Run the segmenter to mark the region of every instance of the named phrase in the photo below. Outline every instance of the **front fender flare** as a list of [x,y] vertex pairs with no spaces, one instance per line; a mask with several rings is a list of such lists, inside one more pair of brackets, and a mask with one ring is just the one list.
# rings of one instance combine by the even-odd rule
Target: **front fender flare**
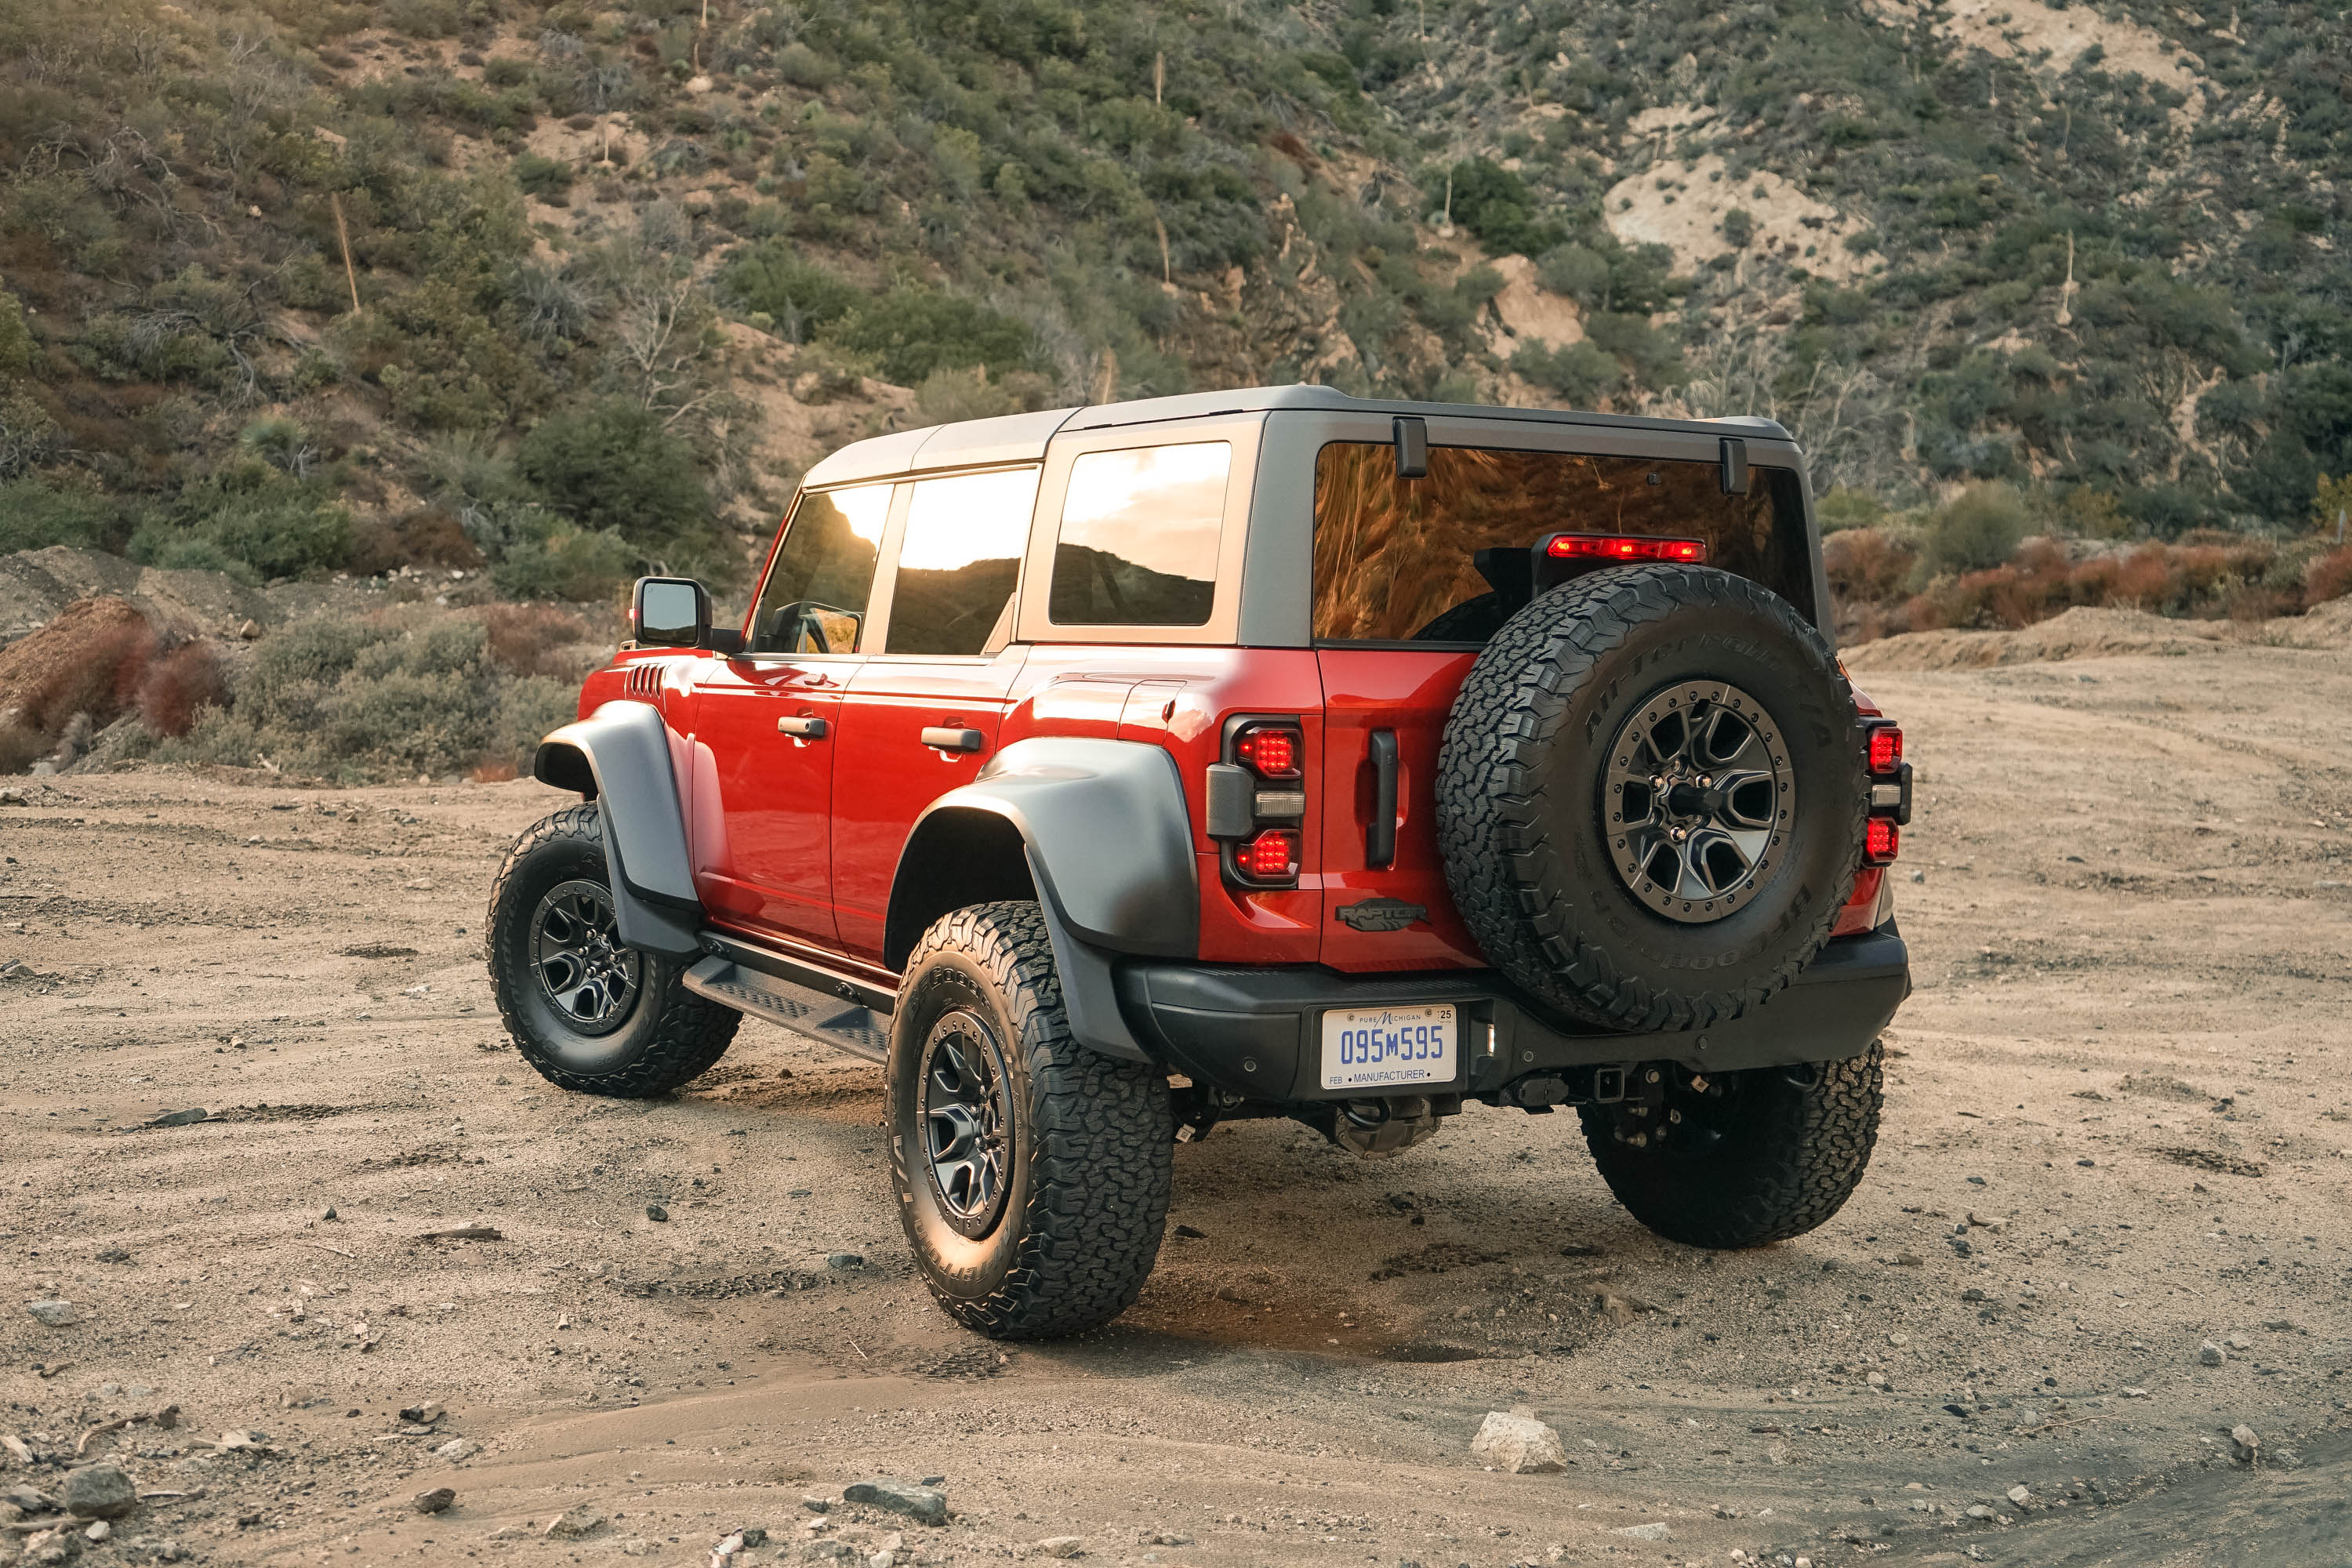
[[694,889],[683,810],[677,787],[667,724],[659,710],[644,701],[616,700],[605,702],[588,717],[553,731],[542,741],[534,757],[533,777],[600,803],[602,835],[621,940],[631,946],[676,956],[697,952],[703,910]]

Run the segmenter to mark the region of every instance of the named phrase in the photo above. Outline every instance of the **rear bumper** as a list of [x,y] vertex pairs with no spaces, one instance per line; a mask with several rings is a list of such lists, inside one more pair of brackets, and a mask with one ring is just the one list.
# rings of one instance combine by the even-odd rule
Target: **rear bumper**
[[1847,1059],[1866,1050],[1910,992],[1907,950],[1892,920],[1870,933],[1832,941],[1788,988],[1737,1020],[1703,1030],[1633,1034],[1563,1027],[1492,970],[1360,976],[1315,967],[1238,968],[1146,961],[1120,964],[1115,976],[1121,1011],[1140,1040],[1197,1082],[1255,1100],[1286,1101],[1348,1099],[1351,1093],[1320,1087],[1321,1016],[1332,1008],[1401,1007],[1452,1003],[1460,1010],[1459,1070],[1451,1082],[1414,1085],[1410,1092],[1499,1093],[1525,1080],[1575,1080],[1592,1068],[1671,1060],[1706,1073]]

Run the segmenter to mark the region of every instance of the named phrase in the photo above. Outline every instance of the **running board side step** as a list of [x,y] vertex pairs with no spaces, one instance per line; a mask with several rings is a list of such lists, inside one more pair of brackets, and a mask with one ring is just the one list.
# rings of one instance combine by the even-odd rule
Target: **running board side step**
[[698,995],[804,1036],[813,1040],[877,1062],[886,1060],[889,1037],[889,1018],[870,1009],[774,974],[750,968],[720,954],[697,962],[682,978],[687,988]]

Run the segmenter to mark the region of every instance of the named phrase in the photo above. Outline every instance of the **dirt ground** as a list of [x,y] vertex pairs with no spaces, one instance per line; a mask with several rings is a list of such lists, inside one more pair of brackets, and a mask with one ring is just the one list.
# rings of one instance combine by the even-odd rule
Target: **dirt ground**
[[[2352,910],[2352,676],[2338,651],[2235,648],[1864,677],[1906,728],[1923,781],[1898,883],[1919,986],[1892,1031],[1886,1123],[1863,1189],[1822,1231],[1759,1253],[1706,1256],[1651,1239],[1604,1193],[1570,1116],[1472,1110],[1401,1159],[1362,1163],[1284,1122],[1233,1125],[1178,1152],[1173,1232],[1141,1304],[1083,1342],[1002,1348],[950,1327],[916,1279],[887,1198],[877,1071],[758,1024],[688,1093],[646,1104],[555,1092],[504,1046],[478,953],[484,892],[504,843],[561,798],[533,784],[353,791],[264,787],[161,771],[20,782],[24,803],[0,805],[0,1173],[1,1485],[56,1488],[86,1433],[173,1404],[179,1425],[137,1424],[86,1437],[152,1493],[84,1562],[592,1563],[623,1556],[698,1565],[739,1525],[768,1532],[738,1563],[849,1542],[842,1561],[986,1563],[1074,1535],[1090,1563],[2344,1563],[2352,1546],[2352,1310],[2347,1310],[2347,910]],[[1483,1471],[1467,1448],[1484,1414],[1521,1406],[1559,1428],[1572,1461],[1563,1475]],[[873,1474],[940,1479],[954,1518],[940,1527],[802,1499]],[[543,1531],[582,1504],[606,1519],[579,1539]],[[446,1485],[456,1506],[426,1518],[408,1500]],[[72,1301],[64,1327],[26,1308]]]

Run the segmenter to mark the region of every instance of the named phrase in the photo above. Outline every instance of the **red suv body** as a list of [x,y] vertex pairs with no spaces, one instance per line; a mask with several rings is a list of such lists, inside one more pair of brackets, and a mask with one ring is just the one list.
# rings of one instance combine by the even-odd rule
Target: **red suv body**
[[[1628,1139],[1628,1116],[1681,1119],[1666,1098],[1735,1074],[1859,1060],[1909,986],[1885,876],[1909,800],[1898,732],[1829,663],[1826,589],[1800,453],[1778,426],[1363,402],[1318,387],[1194,395],[908,431],[856,444],[809,470],[740,625],[712,627],[707,594],[680,579],[640,584],[633,640],[582,689],[579,723],[548,738],[537,773],[598,803],[612,901],[608,947],[582,959],[583,997],[607,1002],[669,964],[683,992],[877,1058],[919,1047],[892,1037],[919,949],[959,911],[1014,903],[1037,909],[1076,1046],[1165,1083],[1172,1124],[1196,1136],[1235,1116],[1297,1115],[1367,1154],[1417,1142],[1467,1098],[1538,1110],[1574,1104]],[[1622,584],[1636,596],[1687,582],[1769,603],[1819,668],[1800,705],[1834,778],[1806,778],[1775,751],[1801,726],[1780,700],[1704,681],[1580,744],[1657,754],[1565,791],[1634,835],[1595,838],[1587,872],[1627,903],[1530,889],[1525,826],[1472,846],[1484,800],[1517,800],[1469,700],[1465,681],[1523,730],[1549,711],[1538,680],[1493,667],[1525,615]],[[1708,936],[1763,921],[1754,900],[1795,900],[1780,932],[1739,940],[1775,963],[1710,987]],[[1795,868],[1782,839],[1858,829],[1870,830]],[[1611,929],[1658,949],[1655,975],[1625,951],[1580,958]],[[1591,906],[1592,931],[1546,935],[1544,903]],[[1557,631],[1543,647],[1569,692],[1583,667]],[[542,931],[518,965],[571,977]],[[1670,605],[1683,644],[1714,635],[1700,607]],[[1815,832],[1792,815],[1834,798],[1854,812]]]

